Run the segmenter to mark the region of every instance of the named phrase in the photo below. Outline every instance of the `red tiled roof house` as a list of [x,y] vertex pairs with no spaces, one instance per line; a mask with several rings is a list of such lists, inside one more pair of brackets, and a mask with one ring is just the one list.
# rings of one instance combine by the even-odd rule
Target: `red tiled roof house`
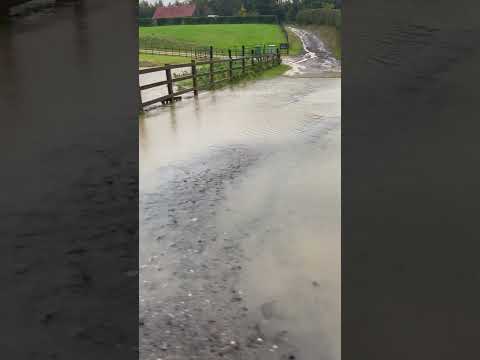
[[182,17],[191,17],[195,15],[196,5],[181,5],[179,6],[174,6],[158,7],[155,12],[152,19],[154,20],[163,19],[175,18]]

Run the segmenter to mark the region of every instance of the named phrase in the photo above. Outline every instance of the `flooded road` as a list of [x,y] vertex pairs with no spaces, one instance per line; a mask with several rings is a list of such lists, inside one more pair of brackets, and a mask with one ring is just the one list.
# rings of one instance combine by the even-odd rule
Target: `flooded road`
[[289,359],[320,360],[340,359],[340,148],[341,138],[340,105],[341,95],[340,64],[328,54],[320,40],[310,33],[295,28],[307,49],[302,57],[283,59],[293,69],[276,79],[252,82],[218,91],[201,93],[198,99],[190,98],[170,106],[150,110],[140,121],[140,359],[211,359],[220,356],[224,359]]

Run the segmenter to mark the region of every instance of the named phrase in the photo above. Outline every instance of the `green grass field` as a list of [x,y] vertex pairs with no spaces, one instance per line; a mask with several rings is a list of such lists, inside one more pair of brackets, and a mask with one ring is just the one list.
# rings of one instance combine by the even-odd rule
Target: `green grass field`
[[140,53],[139,56],[139,63],[140,67],[161,66],[167,64],[183,64],[191,62],[191,58],[187,57],[174,56],[166,55],[156,55]]
[[213,46],[214,48],[223,49],[245,46],[249,47],[257,45],[270,44],[278,44],[286,41],[285,37],[278,25],[268,24],[209,24],[205,25],[179,25],[163,26],[139,27],[140,44],[148,38],[155,38],[156,44],[166,47],[190,47]]

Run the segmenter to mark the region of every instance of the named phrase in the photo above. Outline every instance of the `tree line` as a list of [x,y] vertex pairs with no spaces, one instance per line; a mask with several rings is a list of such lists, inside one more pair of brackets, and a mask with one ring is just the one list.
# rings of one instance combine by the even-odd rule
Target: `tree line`
[[[189,0],[181,1],[177,0],[173,3],[165,6],[189,4],[196,4],[196,16],[216,15],[221,16],[245,16],[268,15],[276,15],[280,21],[295,21],[298,13],[302,10],[309,9],[328,8],[326,9],[341,8],[342,4],[342,0]],[[162,0],[158,0],[153,4],[144,0],[139,3],[139,18],[151,18],[157,7],[164,6]]]

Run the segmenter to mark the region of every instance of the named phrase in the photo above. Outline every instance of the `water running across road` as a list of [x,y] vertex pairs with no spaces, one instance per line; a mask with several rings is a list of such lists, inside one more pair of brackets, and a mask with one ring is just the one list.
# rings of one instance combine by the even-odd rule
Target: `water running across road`
[[284,62],[293,68],[287,73],[288,76],[317,77],[340,77],[341,68],[340,61],[335,58],[326,48],[324,43],[316,36],[305,30],[291,27],[289,29],[298,36],[302,43],[304,49],[304,53],[301,57],[295,58],[287,58]]
[[340,358],[340,65],[325,49],[322,42],[311,33],[295,28],[306,48],[306,55],[283,60],[293,68],[289,73],[274,79],[247,83],[218,91],[201,93],[199,97],[149,111],[140,121],[140,359],[210,359],[221,356],[225,359],[282,359],[327,360]]

